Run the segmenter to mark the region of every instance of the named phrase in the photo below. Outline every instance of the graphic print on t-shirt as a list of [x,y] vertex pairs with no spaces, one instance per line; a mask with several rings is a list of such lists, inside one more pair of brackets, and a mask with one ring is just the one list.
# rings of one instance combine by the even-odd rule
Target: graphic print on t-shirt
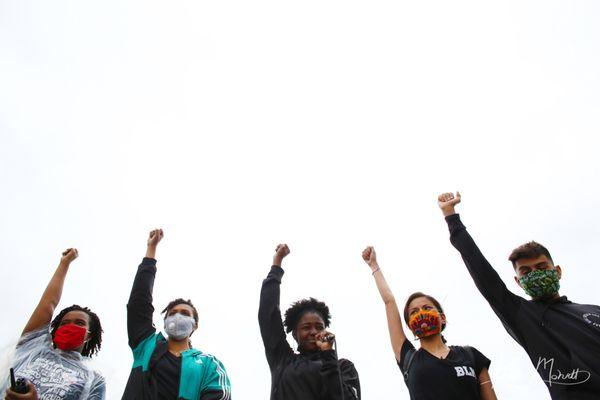
[[591,313],[584,313],[583,316],[584,321],[593,326],[600,329],[600,316],[599,314]]
[[46,400],[78,400],[88,379],[86,372],[78,368],[69,368],[68,363],[59,363],[53,360],[43,357],[39,357],[32,362],[28,364],[22,369],[18,371],[19,377],[23,377],[32,382],[36,387],[41,399]]

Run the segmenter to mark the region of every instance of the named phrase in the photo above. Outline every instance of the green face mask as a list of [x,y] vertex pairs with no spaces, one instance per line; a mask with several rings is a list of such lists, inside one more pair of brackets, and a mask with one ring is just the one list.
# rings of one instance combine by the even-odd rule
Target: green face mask
[[545,298],[550,297],[559,292],[560,285],[557,270],[555,269],[551,269],[549,270],[535,270],[520,278],[519,281],[526,293],[533,298]]

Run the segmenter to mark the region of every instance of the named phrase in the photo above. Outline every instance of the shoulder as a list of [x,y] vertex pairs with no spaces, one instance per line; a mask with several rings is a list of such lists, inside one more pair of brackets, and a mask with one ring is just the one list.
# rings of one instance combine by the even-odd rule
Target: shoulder
[[451,346],[452,349],[459,354],[462,358],[471,362],[476,369],[478,374],[483,368],[489,368],[491,361],[481,352],[477,348],[470,346]]
[[202,352],[202,351],[194,349],[196,351],[193,355],[194,359],[214,368],[215,369],[225,371],[224,364],[215,356],[211,354]]
[[50,328],[50,324],[44,324],[44,325],[36,329],[22,334],[17,343],[17,348],[18,348],[28,343],[33,343],[31,342],[40,343],[45,342],[50,343],[51,341]]

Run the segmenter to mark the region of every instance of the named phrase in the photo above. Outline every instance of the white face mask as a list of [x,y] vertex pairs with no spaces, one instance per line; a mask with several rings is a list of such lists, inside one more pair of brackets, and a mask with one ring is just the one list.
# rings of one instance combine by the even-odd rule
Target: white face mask
[[165,330],[169,337],[175,340],[181,340],[191,335],[194,329],[195,321],[193,317],[185,316],[181,314],[177,313],[167,317],[164,322]]

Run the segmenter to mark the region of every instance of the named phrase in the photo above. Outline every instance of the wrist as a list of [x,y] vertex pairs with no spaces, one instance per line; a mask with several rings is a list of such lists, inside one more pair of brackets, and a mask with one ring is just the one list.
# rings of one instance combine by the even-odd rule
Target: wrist
[[273,265],[280,267],[281,267],[283,259],[282,258],[274,257],[273,260]]
[[374,263],[370,263],[369,266],[371,268],[372,272],[380,269],[380,268],[377,262],[372,262]]
[[442,212],[444,217],[450,216],[451,215],[456,214],[454,206],[450,207],[446,207],[442,208]]

